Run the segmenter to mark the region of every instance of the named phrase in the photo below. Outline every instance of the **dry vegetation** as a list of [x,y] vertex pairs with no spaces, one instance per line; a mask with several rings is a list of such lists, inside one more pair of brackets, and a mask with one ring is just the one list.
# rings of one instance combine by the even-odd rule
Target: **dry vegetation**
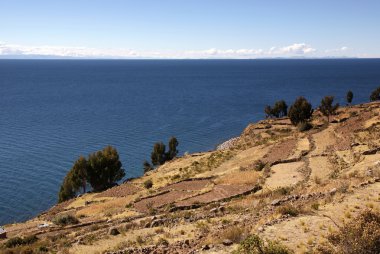
[[0,240],[0,253],[154,253],[243,253],[380,253],[380,210],[380,102],[342,108],[331,119],[331,123],[326,125],[326,118],[315,112],[311,121],[313,128],[302,132],[293,127],[287,118],[265,120],[248,126],[239,138],[234,140],[227,149],[188,155],[171,161],[137,179],[101,193],[86,194],[81,197],[58,205],[30,221],[4,226],[8,233],[8,239]]

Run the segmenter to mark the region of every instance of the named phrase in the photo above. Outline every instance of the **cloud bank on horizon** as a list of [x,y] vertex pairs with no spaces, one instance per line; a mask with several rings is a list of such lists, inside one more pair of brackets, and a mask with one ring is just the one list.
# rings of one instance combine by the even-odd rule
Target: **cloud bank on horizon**
[[11,44],[0,42],[0,58],[73,58],[96,59],[246,59],[269,58],[312,58],[335,57],[359,57],[361,56],[349,55],[350,51],[348,47],[343,46],[337,49],[321,50],[317,50],[310,45],[305,43],[295,43],[291,45],[279,47],[272,47],[268,49],[229,49],[225,50],[212,48],[213,49],[201,50],[167,51],[143,51],[128,49],[108,49],[81,47],[47,46],[31,46]]

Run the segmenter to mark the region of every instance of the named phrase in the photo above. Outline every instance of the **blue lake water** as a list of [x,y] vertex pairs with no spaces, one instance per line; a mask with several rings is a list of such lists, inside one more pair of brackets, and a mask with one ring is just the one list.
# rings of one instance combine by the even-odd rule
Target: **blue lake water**
[[241,133],[248,123],[263,118],[263,107],[283,98],[290,105],[297,96],[303,95],[317,106],[324,95],[335,95],[339,102],[344,103],[346,93],[350,88],[354,93],[354,103],[367,102],[370,92],[380,84],[380,59],[332,59],[328,60],[45,60],[0,60],[0,224],[28,219],[55,204],[61,181],[79,155],[87,155],[108,145],[117,147],[128,178],[142,175],[142,161],[149,158],[152,145],[157,141],[167,141],[173,134],[180,142],[179,150],[192,152],[212,149],[219,143]]

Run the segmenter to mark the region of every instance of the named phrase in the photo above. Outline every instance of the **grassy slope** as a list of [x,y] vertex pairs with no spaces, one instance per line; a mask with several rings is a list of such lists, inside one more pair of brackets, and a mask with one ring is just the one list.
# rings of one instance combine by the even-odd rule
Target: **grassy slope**
[[[314,129],[301,134],[290,123],[288,119],[272,119],[249,125],[244,131],[237,142],[229,149],[188,155],[167,163],[154,171],[132,181],[128,184],[139,188],[136,193],[130,193],[127,185],[103,194],[89,194],[57,206],[34,219],[26,222],[6,226],[10,237],[38,234],[39,241],[33,245],[16,248],[16,251],[27,248],[35,249],[45,245],[51,252],[76,253],[100,253],[144,246],[159,249],[176,250],[180,253],[187,253],[191,250],[201,250],[204,245],[211,244],[211,248],[204,253],[229,253],[238,245],[225,246],[220,243],[227,238],[237,242],[247,234],[257,233],[265,238],[278,240],[298,253],[305,253],[325,241],[328,233],[337,229],[333,221],[338,224],[351,219],[359,212],[366,208],[379,210],[380,183],[373,180],[380,176],[380,153],[368,154],[372,149],[380,147],[380,103],[372,103],[340,109],[333,122],[328,125],[324,122],[325,118],[314,112],[313,121]],[[178,193],[178,197],[163,207],[155,207],[154,203],[144,211],[137,209],[139,200],[163,192],[161,188],[185,179],[212,177],[205,186],[199,183],[200,189],[194,190],[190,181]],[[50,223],[55,216],[69,213],[79,218],[81,224],[74,226],[60,227],[52,225],[48,228],[38,229],[37,224],[45,222]],[[263,188],[255,193],[247,193],[239,197],[214,201],[219,197],[229,196],[228,187],[244,188],[259,185]],[[194,202],[196,206],[191,209],[172,211],[176,204],[186,203],[186,199],[197,200],[199,195],[204,203]],[[297,210],[298,216],[286,216],[278,208],[292,206]],[[253,170],[258,159],[267,164],[262,171]],[[158,227],[146,227],[155,218],[163,218]],[[143,183],[150,178],[154,184],[152,189],[146,190]],[[108,232],[110,228],[117,228],[122,234],[112,237]],[[165,246],[163,239],[169,242],[169,246]],[[215,211],[214,207],[225,208]],[[7,251],[3,247],[0,251]]]

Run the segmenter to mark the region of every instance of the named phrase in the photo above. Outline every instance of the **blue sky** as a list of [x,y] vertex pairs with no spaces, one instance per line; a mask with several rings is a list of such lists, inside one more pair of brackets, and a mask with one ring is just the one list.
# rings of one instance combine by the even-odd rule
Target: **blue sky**
[[380,57],[380,1],[376,0],[328,0],[267,0],[263,1],[249,0],[137,0],[133,1],[121,0],[67,0],[63,1],[21,0],[0,0],[0,55],[54,55],[63,56],[121,58],[149,57],[158,58],[239,58],[281,57],[326,57],[331,56]]

